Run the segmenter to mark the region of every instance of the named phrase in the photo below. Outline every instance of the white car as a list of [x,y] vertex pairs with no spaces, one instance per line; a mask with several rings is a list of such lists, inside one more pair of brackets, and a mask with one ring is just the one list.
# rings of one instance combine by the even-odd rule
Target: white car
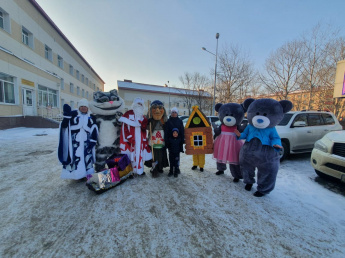
[[298,153],[302,153],[311,152],[313,148],[316,141],[320,139],[329,132],[342,130],[342,126],[341,126],[333,113],[325,111],[292,111],[285,114],[283,119],[276,127],[278,133],[282,141],[282,145],[283,149],[281,153],[281,161],[285,159],[289,154]]
[[345,183],[345,131],[337,131],[335,132],[331,132],[327,134],[321,139],[315,142],[314,148],[311,155],[311,164],[315,170],[316,174],[322,177],[332,177],[338,179]]

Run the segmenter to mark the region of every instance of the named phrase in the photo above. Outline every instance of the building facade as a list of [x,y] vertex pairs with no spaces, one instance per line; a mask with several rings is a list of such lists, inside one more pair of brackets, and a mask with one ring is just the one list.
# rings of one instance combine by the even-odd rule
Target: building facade
[[[179,110],[179,115],[187,115],[189,116],[192,111],[192,106],[196,103],[192,99],[197,99],[201,94],[197,91],[189,90],[180,88],[170,87],[167,85],[162,86],[146,84],[132,82],[131,80],[126,80],[122,81],[118,80],[117,82],[119,94],[121,98],[125,101],[125,107],[126,111],[130,109],[134,99],[137,97],[141,97],[144,101],[146,109],[144,113],[147,113],[149,104],[155,100],[159,100],[163,103],[166,110],[169,115],[170,111],[173,107],[177,107]],[[206,92],[202,92],[202,99],[212,101],[212,96]],[[207,115],[211,113],[207,110],[203,112]]]
[[66,103],[75,109],[80,98],[92,99],[94,90],[104,91],[104,82],[44,11],[34,0],[9,0],[0,2],[0,116],[40,116],[47,117],[61,114],[62,106]]

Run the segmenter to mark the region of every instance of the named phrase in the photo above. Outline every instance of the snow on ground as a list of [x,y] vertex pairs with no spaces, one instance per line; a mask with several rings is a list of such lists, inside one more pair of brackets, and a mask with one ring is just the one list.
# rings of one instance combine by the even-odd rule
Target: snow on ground
[[57,158],[58,129],[45,129],[16,128],[0,131],[1,154],[0,167],[0,198],[1,202],[0,217],[0,257],[7,257],[147,257],[345,257],[345,196],[331,191],[314,181],[316,176],[309,162],[309,155],[293,158],[282,163],[279,173],[275,190],[265,197],[257,198],[252,195],[256,189],[255,184],[251,192],[245,191],[243,182],[233,183],[229,170],[223,176],[215,176],[216,165],[210,154],[206,156],[206,164],[204,173],[191,170],[193,156],[181,155],[181,175],[177,178],[167,178],[168,168],[157,180],[151,177],[147,168],[147,175],[127,181],[113,189],[98,195],[88,189],[82,181],[66,181],[60,179],[60,165]]

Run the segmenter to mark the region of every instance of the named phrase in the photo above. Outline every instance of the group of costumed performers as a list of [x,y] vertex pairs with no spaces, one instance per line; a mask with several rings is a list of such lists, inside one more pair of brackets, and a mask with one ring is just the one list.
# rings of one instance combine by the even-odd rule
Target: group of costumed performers
[[[188,140],[188,151],[191,143],[197,151],[185,153],[193,155],[193,171],[199,166],[202,173],[205,162],[205,154],[212,153],[217,165],[216,175],[223,175],[228,163],[234,183],[242,179],[245,184],[245,190],[250,191],[255,181],[255,169],[257,168],[258,187],[253,196],[260,197],[271,192],[274,188],[279,167],[279,151],[282,147],[280,138],[276,131],[275,127],[292,107],[292,103],[286,100],[278,102],[272,99],[246,99],[243,104],[230,103],[224,104],[216,104],[215,109],[222,124],[218,127],[213,124],[215,139],[213,145],[211,140],[210,151],[200,152],[200,148],[208,147],[209,137],[198,127],[192,128],[191,123],[188,122],[185,129],[182,122],[178,116],[178,109],[173,107],[168,120],[163,102],[156,100],[151,103],[146,118],[144,114],[145,106],[142,98],[135,98],[131,109],[124,113],[120,112],[125,102],[117,96],[117,92],[113,92],[108,96],[110,105],[114,105],[119,108],[113,118],[106,118],[98,117],[98,124],[96,124],[96,118],[90,113],[88,100],[83,99],[78,102],[78,110],[72,110],[66,103],[63,108],[63,120],[60,125],[60,135],[58,149],[58,158],[63,166],[61,175],[63,179],[77,179],[87,178],[94,173],[94,165],[96,161],[95,148],[100,146],[99,127],[104,131],[108,120],[111,124],[112,132],[116,132],[111,144],[112,153],[103,154],[110,148],[104,146],[99,150],[100,166],[104,164],[104,160],[112,154],[127,154],[134,173],[138,175],[145,175],[144,165],[151,167],[152,177],[157,178],[170,163],[169,176],[179,177],[180,153],[184,153],[185,133]],[[247,110],[249,123],[244,132],[238,130]],[[197,107],[190,117],[188,121],[198,121],[204,116],[201,112],[197,113]],[[206,136],[202,144],[188,134],[196,135]],[[103,92],[98,96],[100,104],[105,97]],[[195,119],[192,115],[199,114]],[[167,150],[169,150],[169,161],[168,159]],[[208,123],[204,125],[210,127]],[[111,110],[115,109],[111,106]]]

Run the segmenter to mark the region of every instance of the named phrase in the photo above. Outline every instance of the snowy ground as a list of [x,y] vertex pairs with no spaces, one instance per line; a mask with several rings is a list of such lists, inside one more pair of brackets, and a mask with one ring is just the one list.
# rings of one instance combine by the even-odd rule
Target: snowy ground
[[17,128],[0,131],[1,154],[0,167],[1,180],[0,185],[1,202],[0,217],[0,257],[174,257],[345,257],[345,195],[331,191],[314,180],[316,176],[310,164],[308,155],[293,158],[282,163],[278,176],[276,188],[272,193],[262,198],[257,198],[252,195],[256,187],[250,192],[245,191],[243,182],[233,183],[228,169],[223,176],[215,176],[216,166],[210,154],[206,156],[207,162],[204,173],[191,171],[192,157],[182,154],[181,169],[182,175],[177,178],[167,178],[167,168],[163,175],[156,179],[148,175],[124,182],[123,184],[100,195],[96,195],[85,186],[85,182],[65,181],[60,179],[60,166],[57,159],[57,151],[58,129],[44,129]]

